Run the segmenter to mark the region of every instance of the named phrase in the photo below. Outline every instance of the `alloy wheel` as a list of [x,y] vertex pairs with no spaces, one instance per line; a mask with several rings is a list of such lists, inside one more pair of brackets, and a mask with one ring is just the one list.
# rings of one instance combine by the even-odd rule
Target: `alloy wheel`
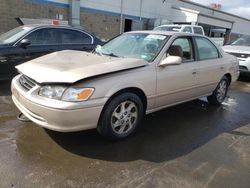
[[227,91],[227,81],[226,80],[222,80],[219,85],[217,89],[217,96],[216,96],[218,101],[221,102],[223,102],[224,98],[225,99]]
[[118,134],[125,134],[129,132],[129,131],[133,129],[137,122],[138,116],[138,109],[135,103],[131,101],[124,101],[117,106],[113,112],[111,118],[111,126],[114,132]]

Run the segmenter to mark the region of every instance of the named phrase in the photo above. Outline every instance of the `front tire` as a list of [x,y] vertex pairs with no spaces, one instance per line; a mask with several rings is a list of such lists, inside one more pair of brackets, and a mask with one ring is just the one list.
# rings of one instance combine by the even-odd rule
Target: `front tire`
[[122,94],[117,96],[110,101],[105,107],[101,115],[98,125],[97,129],[100,134],[106,138],[110,140],[120,140],[125,138],[129,136],[135,132],[139,125],[140,125],[144,115],[144,109],[143,104],[141,100],[136,94],[132,93],[124,93]]
[[208,96],[207,99],[210,104],[217,105],[221,105],[221,104],[225,99],[227,95],[229,84],[229,82],[226,76],[224,76],[221,80],[211,96]]

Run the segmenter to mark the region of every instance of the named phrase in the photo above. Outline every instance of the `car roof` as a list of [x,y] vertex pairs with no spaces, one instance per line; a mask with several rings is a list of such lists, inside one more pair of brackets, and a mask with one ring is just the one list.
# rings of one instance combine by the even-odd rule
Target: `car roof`
[[190,33],[177,32],[169,31],[161,31],[149,30],[145,30],[143,31],[136,31],[126,32],[129,33],[137,33],[150,34],[154,34],[158,35],[156,34],[160,35],[171,36],[175,35],[176,36],[199,36],[208,38],[206,36],[198,34]]
[[50,28],[62,28],[75,29],[84,30],[83,28],[79,26],[80,27],[77,27],[69,25],[60,25],[46,24],[28,24],[26,25],[21,25],[24,27],[29,27],[34,29],[35,28],[39,28],[43,27]]
[[187,26],[196,27],[200,27],[202,26],[195,25],[181,24],[163,24],[165,25],[160,25],[156,27],[166,27],[171,26],[169,27],[180,26],[178,27]]
[[157,27],[166,26],[181,26],[183,25],[173,24],[163,24],[165,25],[160,25]]

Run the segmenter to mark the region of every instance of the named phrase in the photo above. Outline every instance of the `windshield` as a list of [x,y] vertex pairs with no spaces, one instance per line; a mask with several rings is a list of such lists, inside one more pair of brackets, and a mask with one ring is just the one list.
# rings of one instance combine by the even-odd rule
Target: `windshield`
[[231,45],[244,46],[250,46],[250,36],[244,36],[237,39],[237,40],[231,43]]
[[156,31],[174,31],[177,32],[175,31],[179,32],[181,28],[182,27],[176,26],[160,26],[153,29]]
[[168,37],[164,35],[153,34],[133,33],[128,33],[130,34],[125,34],[121,35],[102,46],[103,47],[99,46],[96,48],[96,53],[100,55],[107,55],[115,57],[119,57],[134,58],[141,59],[145,60],[149,62],[153,61],[164,45]]
[[20,26],[1,35],[0,36],[0,43],[5,44],[11,43],[16,41],[19,38],[31,30],[32,28],[24,26]]

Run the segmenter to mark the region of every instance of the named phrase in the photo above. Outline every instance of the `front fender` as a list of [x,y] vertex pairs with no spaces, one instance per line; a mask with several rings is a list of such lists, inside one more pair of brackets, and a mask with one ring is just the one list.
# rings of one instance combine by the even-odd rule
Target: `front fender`
[[109,98],[115,94],[116,93],[122,90],[130,88],[137,88],[143,91],[144,92],[145,90],[143,86],[144,85],[142,85],[138,83],[122,83],[124,84],[119,84],[114,86],[110,88],[105,96]]

